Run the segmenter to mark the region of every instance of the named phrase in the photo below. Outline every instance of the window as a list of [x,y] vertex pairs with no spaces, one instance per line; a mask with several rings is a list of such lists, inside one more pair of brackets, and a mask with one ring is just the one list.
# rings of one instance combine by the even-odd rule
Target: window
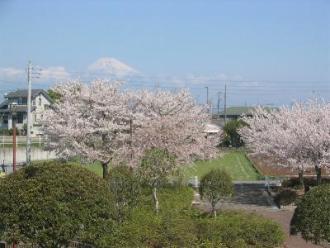
[[39,98],[39,106],[43,105],[42,104],[42,100],[40,96]]
[[22,112],[18,112],[16,116],[16,121],[18,124],[22,124],[23,122],[23,113]]

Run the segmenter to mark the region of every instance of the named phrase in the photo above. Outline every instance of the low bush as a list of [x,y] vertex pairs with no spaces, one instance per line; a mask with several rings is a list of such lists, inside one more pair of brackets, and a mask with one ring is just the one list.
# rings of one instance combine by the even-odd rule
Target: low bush
[[172,187],[167,187],[159,191],[159,197],[162,202],[161,209],[157,215],[154,211],[151,197],[144,198],[140,205],[134,208],[130,219],[123,222],[116,230],[115,235],[109,236],[108,246],[113,247],[180,247],[196,247],[200,248],[223,247],[232,248],[249,247],[276,247],[282,244],[284,235],[280,227],[273,222],[257,215],[238,212],[221,212],[216,219],[207,217],[208,215],[191,208],[192,194],[192,190],[185,187],[178,188]]
[[105,181],[86,169],[62,164],[55,162],[49,162],[44,164],[34,165],[23,168],[12,174],[0,180],[0,211],[1,215],[0,222],[0,238],[10,243],[16,241],[18,243],[32,244],[39,247],[65,247],[73,240],[90,244],[99,247],[107,247],[104,243],[104,238],[108,235],[112,233],[113,223],[111,212],[113,204],[111,195],[106,186]]
[[311,241],[317,244],[323,241],[330,242],[330,184],[324,184],[316,187],[307,192],[298,204],[293,217],[291,221],[291,233],[301,233],[303,238],[308,241]]
[[289,188],[283,188],[285,189],[281,189],[281,191],[275,196],[274,201],[277,205],[279,207],[289,205],[293,203],[297,200],[298,194],[293,190]]
[[221,243],[226,247],[234,248],[241,247],[278,247],[284,242],[284,234],[280,226],[272,221],[264,218],[255,214],[249,214],[240,212],[226,211],[221,213],[215,218],[208,218],[200,219],[198,223],[198,239],[202,241],[207,240],[213,244]]

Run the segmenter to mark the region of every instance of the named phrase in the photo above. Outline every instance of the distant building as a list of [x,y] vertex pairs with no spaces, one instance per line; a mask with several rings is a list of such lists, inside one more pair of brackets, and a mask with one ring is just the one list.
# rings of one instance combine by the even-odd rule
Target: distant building
[[225,118],[226,115],[227,120],[231,120],[240,118],[243,115],[252,116],[252,113],[255,108],[255,107],[242,106],[239,106],[235,107],[228,107],[226,110],[226,114],[225,111],[220,112],[220,113],[218,116],[221,118]]
[[[213,119],[212,121],[216,124],[220,126],[224,126],[224,122],[225,116],[227,121],[234,120],[238,119],[244,115],[247,116],[252,116],[253,112],[254,111],[256,107],[248,106],[236,106],[232,107],[228,107],[226,110],[226,112],[224,111],[220,112],[219,114],[215,114],[213,115]],[[272,107],[267,106],[262,108],[269,110],[270,111],[278,108]]]
[[[25,88],[24,90],[18,90],[9,93],[5,95],[5,99],[0,105],[0,129],[12,129],[13,120],[11,111],[10,110],[10,104],[16,104],[16,125],[17,129],[22,130],[26,128],[27,122],[27,98],[28,92]],[[52,99],[48,96],[47,92],[41,89],[32,89],[31,99],[32,103],[31,109],[32,125],[31,134],[34,136],[43,134],[40,129],[41,125],[40,121],[43,115],[44,110],[46,110],[52,103]]]

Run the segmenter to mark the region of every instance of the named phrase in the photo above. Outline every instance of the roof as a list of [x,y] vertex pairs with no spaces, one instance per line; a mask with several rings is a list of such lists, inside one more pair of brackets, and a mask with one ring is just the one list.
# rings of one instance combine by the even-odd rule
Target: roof
[[[226,110],[226,115],[239,116],[241,116],[243,114],[247,114],[252,112],[255,108],[256,107],[239,106],[235,107],[228,107]],[[223,111],[219,113],[221,114],[219,115],[225,115],[224,111]]]
[[220,132],[221,128],[218,126],[214,124],[210,123],[208,123],[207,125],[206,123],[205,132],[208,133],[216,133]]
[[4,100],[4,101],[0,103],[0,109],[5,106],[8,105],[8,100]]
[[[4,97],[8,99],[9,98],[26,97],[28,96],[28,90],[26,89],[18,89],[18,90],[11,92],[10,92]],[[52,100],[49,96],[45,90],[41,89],[32,89],[31,92],[31,98],[33,99],[40,94],[43,94],[51,103],[52,101]]]

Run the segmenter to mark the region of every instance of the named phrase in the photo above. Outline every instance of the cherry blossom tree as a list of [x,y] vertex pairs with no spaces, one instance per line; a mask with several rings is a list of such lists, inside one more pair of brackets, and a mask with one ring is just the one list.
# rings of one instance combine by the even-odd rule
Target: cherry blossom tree
[[311,100],[306,103],[296,103],[289,107],[283,107],[272,111],[259,107],[255,109],[252,117],[245,116],[242,120],[248,124],[239,131],[244,141],[249,148],[256,153],[274,156],[283,161],[283,165],[289,166],[294,169],[298,169],[301,181],[303,184],[303,171],[308,168],[314,167],[317,175],[317,182],[320,183],[321,177],[321,168],[327,169],[330,164],[330,105],[321,100]]
[[206,110],[203,106],[197,104],[191,94],[186,90],[175,92],[160,90],[154,91],[141,91],[133,93],[132,99],[134,103],[134,108],[132,111],[134,115],[132,137],[132,156],[135,160],[140,161],[145,152],[153,148],[157,148],[166,150],[171,154],[175,156],[178,166],[189,163],[196,159],[207,159],[213,157],[216,153],[216,146],[220,141],[220,133],[210,136],[207,135],[206,128],[210,118]]
[[131,118],[131,114],[128,108],[128,95],[120,91],[120,84],[115,82],[111,83],[103,81],[94,81],[89,86],[78,81],[71,81],[58,86],[53,89],[56,94],[60,96],[53,106],[44,114],[43,123],[44,133],[50,137],[50,142],[49,147],[54,150],[62,157],[66,158],[74,156],[78,156],[86,159],[89,161],[99,161],[102,165],[104,178],[107,176],[109,163],[117,159],[117,155],[123,151],[128,144],[129,132],[129,121]]
[[219,135],[207,137],[205,130],[209,117],[204,108],[196,103],[190,93],[184,90],[177,93],[166,91],[144,91],[126,92],[121,89],[121,85],[115,82],[93,81],[89,86],[78,81],[70,81],[67,83],[57,86],[53,90],[59,97],[52,107],[44,114],[43,127],[45,134],[51,137],[49,147],[54,150],[62,157],[66,158],[74,156],[78,156],[90,161],[99,161],[102,165],[104,178],[107,174],[109,163],[117,164],[123,161],[132,166],[139,166],[145,151],[155,148],[165,149],[176,157],[179,166],[190,162],[197,158],[204,159],[214,156],[216,152],[215,146],[219,143]]

